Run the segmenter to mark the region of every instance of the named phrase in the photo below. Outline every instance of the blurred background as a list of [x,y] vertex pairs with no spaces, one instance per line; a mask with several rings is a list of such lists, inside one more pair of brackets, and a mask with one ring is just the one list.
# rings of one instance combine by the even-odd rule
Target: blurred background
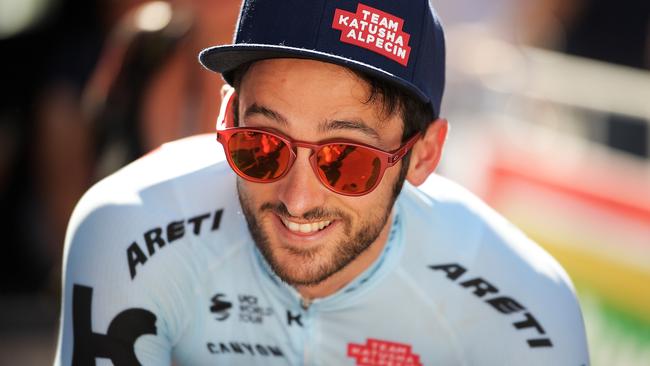
[[[442,110],[453,126],[440,172],[470,188],[535,239],[561,262],[574,280],[583,307],[593,365],[650,365],[650,1],[642,0],[432,0],[445,23],[448,43],[448,85]],[[90,185],[162,143],[188,135],[212,131],[219,106],[220,77],[204,70],[195,59],[200,48],[230,41],[239,6],[239,0],[182,0],[149,2],[141,0],[0,0],[0,232],[3,238],[0,257],[0,365],[51,365],[55,344],[59,306],[61,250],[67,221],[77,200]]]

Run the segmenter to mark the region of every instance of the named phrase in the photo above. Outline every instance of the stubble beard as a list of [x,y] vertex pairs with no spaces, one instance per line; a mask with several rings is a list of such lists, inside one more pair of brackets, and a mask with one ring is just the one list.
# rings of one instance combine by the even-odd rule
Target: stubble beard
[[[371,246],[376,240],[385,226],[389,217],[395,200],[404,180],[399,180],[393,190],[393,197],[387,200],[387,206],[381,210],[372,210],[380,213],[361,223],[356,231],[352,232],[352,222],[350,216],[339,210],[327,210],[320,208],[313,209],[303,215],[302,219],[315,221],[336,217],[343,226],[344,236],[334,244],[326,243],[314,249],[298,249],[278,243],[272,244],[267,234],[261,226],[260,219],[255,213],[253,204],[242,188],[238,179],[237,187],[240,203],[251,235],[257,247],[271,268],[281,280],[292,286],[315,286],[321,283],[346,267]],[[257,211],[260,215],[264,213],[270,213],[286,218],[291,217],[285,205],[281,202],[275,203],[267,202],[260,205]],[[282,263],[278,257],[278,251],[285,251],[284,256],[288,253],[295,265],[291,266]]]

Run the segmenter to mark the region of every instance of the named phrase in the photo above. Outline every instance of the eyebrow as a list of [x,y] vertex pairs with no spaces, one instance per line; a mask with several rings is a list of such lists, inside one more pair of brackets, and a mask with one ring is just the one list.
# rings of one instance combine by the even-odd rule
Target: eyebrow
[[[361,120],[328,120],[319,124],[318,128],[320,132],[329,132],[337,130],[355,130],[360,132],[375,140],[380,140],[379,135],[376,130],[370,127]],[[265,106],[254,103],[244,111],[244,119],[256,115],[260,115],[273,120],[285,126],[289,124],[287,119],[281,114]]]
[[276,121],[283,125],[288,125],[287,119],[279,113],[272,110],[264,106],[254,103],[246,109],[244,114],[244,118],[248,118],[254,115],[263,115],[263,116]]
[[332,120],[323,122],[319,126],[319,130],[322,132],[327,132],[335,130],[355,130],[360,132],[376,140],[380,140],[379,135],[376,130],[370,127],[361,120]]

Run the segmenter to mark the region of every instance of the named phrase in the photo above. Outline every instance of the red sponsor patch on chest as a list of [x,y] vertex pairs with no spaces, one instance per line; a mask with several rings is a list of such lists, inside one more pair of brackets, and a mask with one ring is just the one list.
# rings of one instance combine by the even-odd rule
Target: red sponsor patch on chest
[[358,46],[382,55],[404,66],[408,64],[411,48],[408,46],[410,35],[403,31],[404,20],[390,14],[363,4],[359,3],[355,14],[341,9],[336,9],[331,27],[341,31],[340,41],[350,44]]
[[366,344],[356,344],[352,343],[348,344],[348,348],[347,355],[352,358],[356,358],[356,366],[423,366],[419,359],[419,355],[412,353],[410,345],[374,339],[367,339]]

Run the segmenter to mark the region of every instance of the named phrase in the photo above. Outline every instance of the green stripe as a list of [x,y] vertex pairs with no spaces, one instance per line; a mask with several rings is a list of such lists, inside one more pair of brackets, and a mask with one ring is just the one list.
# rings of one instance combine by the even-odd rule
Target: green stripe
[[631,313],[623,311],[623,310],[610,303],[606,299],[599,304],[600,310],[608,327],[609,328],[617,333],[622,337],[633,338],[641,343],[642,346],[646,347],[650,347],[650,323],[647,322]]

